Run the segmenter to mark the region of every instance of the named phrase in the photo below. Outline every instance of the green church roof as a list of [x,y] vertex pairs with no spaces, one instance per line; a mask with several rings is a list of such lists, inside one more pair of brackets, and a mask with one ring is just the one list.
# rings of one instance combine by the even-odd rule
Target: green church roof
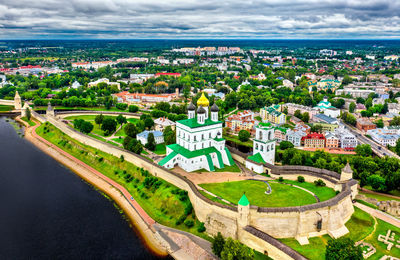
[[262,157],[260,153],[257,153],[253,155],[248,157],[247,159],[248,159],[257,163],[264,164],[266,163]]
[[245,195],[244,193],[243,195],[239,201],[238,204],[241,206],[248,206],[250,204],[246,196]]
[[220,121],[213,121],[210,119],[209,118],[205,120],[204,124],[199,124],[197,121],[197,117],[194,118],[181,120],[180,120],[176,122],[184,125],[190,128],[194,128],[206,126],[218,124],[222,124],[224,122]]

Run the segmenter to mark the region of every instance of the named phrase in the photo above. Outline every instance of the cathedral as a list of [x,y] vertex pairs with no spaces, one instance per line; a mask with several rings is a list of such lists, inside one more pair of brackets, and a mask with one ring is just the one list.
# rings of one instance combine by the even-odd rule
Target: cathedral
[[218,119],[219,107],[214,103],[209,109],[209,100],[205,97],[203,93],[197,102],[197,110],[193,103],[190,103],[188,107],[188,119],[182,120],[176,122],[176,144],[167,145],[167,156],[158,163],[168,169],[178,166],[188,172],[204,169],[215,172],[215,168],[221,169],[226,165],[230,166],[235,164],[229,151],[225,146],[225,141],[222,137],[223,122]]

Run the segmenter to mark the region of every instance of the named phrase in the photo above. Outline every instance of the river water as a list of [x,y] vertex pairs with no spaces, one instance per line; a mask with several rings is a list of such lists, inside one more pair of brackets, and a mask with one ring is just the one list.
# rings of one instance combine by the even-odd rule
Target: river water
[[135,231],[119,212],[111,201],[82,180],[72,172],[19,136],[16,131],[6,120],[11,120],[0,116],[0,259],[162,259],[150,252],[142,243]]

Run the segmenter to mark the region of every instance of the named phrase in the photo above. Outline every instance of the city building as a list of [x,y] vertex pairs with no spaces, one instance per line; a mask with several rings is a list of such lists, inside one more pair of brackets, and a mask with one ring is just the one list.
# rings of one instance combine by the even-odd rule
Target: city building
[[322,128],[322,132],[335,132],[333,131],[339,127],[339,125],[337,124],[330,124],[321,122],[319,123],[314,123],[313,126],[321,126]]
[[288,141],[292,143],[295,147],[297,147],[301,146],[301,143],[302,137],[307,135],[307,133],[302,131],[299,131],[287,130],[286,135],[286,141]]
[[332,79],[321,79],[317,84],[317,88],[318,90],[322,90],[326,91],[331,90],[333,93],[341,84],[342,83],[338,80]]
[[214,104],[209,110],[209,102],[203,93],[197,102],[197,114],[195,105],[191,102],[188,107],[188,119],[182,120],[176,122],[176,144],[168,145],[166,149],[167,155],[158,164],[166,168],[171,169],[178,166],[187,172],[191,172],[196,170],[205,169],[209,171],[215,171],[215,167],[220,169],[225,167],[225,165],[232,166],[234,162],[229,151],[225,146],[225,139],[222,138],[222,130],[223,122],[218,120],[218,116],[219,108]]
[[255,130],[255,126],[259,123],[258,121],[254,119],[254,112],[253,112],[249,110],[246,110],[242,112],[236,112],[238,113],[229,116],[225,121],[226,127],[230,128],[233,132],[239,132],[240,130],[244,130],[248,131],[252,134],[254,134]]
[[281,109],[280,105],[273,105],[273,106],[262,108],[260,111],[260,115],[262,119],[263,122],[270,122],[276,124],[282,124],[286,123],[286,115],[280,111]]
[[305,106],[297,104],[291,103],[287,103],[283,105],[282,106],[282,107],[286,107],[288,111],[288,114],[293,115],[294,115],[297,110],[299,110],[301,114],[305,113],[306,111],[309,115],[311,121],[315,115],[319,113],[318,109]]
[[353,134],[343,126],[338,127],[340,128],[335,129],[334,134],[339,138],[339,142],[340,148],[348,150],[356,149],[355,148],[358,144],[358,142],[356,136]]
[[339,146],[339,138],[334,135],[333,133],[329,132],[328,131],[325,135],[326,142],[325,147],[328,148],[338,148]]
[[274,128],[271,123],[260,123],[256,128],[256,132],[255,137],[253,140],[253,155],[249,156],[246,160],[246,167],[251,170],[260,173],[264,172],[264,168],[263,166],[265,163],[274,164],[275,158],[275,147]]
[[176,93],[170,94],[155,94],[135,93],[131,93],[127,91],[126,91],[121,92],[116,94],[111,95],[117,98],[117,102],[120,103],[126,103],[128,104],[146,102],[152,103],[163,102],[168,102],[172,101],[172,99],[177,97]]
[[120,83],[116,82],[110,82],[109,79],[105,78],[101,78],[93,82],[88,83],[88,87],[91,88],[89,87],[94,87],[101,83],[104,83],[108,85],[109,86],[117,86],[118,89],[120,89]]
[[158,131],[150,131],[146,130],[138,134],[137,135],[137,140],[141,142],[143,144],[141,145],[146,145],[148,141],[148,137],[150,133],[153,133],[155,140],[156,144],[159,144],[164,142],[164,137],[162,132]]
[[397,141],[400,137],[400,135],[396,133],[394,133],[389,130],[383,128],[379,128],[377,129],[372,129],[367,131],[367,134],[370,135],[373,140],[378,143],[384,146],[389,146],[387,145],[394,146],[395,146]]
[[315,133],[311,133],[304,136],[302,138],[302,143],[303,143],[305,148],[324,148],[325,146],[325,142],[326,140],[323,134]]
[[338,120],[335,118],[328,116],[324,114],[318,114],[314,116],[314,120],[312,121],[319,122],[329,124],[338,124]]
[[377,126],[373,123],[367,118],[358,118],[357,120],[356,127],[360,130],[366,132],[369,130],[375,129],[376,127]]
[[277,142],[286,141],[286,134],[288,129],[283,127],[275,127],[274,130],[274,135]]
[[172,121],[165,117],[161,117],[154,120],[155,128],[156,131],[160,131],[162,132],[164,131],[166,127],[170,126],[172,129],[173,131],[175,128],[175,122]]
[[321,100],[315,108],[316,109],[317,109],[321,112],[322,112],[326,115],[331,117],[336,118],[339,116],[340,116],[340,110],[332,106],[327,97],[325,96],[322,101]]

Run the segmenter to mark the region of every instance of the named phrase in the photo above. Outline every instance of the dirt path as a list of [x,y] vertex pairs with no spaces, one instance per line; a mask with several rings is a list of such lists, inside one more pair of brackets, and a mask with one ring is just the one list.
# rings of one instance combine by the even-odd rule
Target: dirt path
[[400,228],[400,220],[397,219],[385,213],[375,209],[371,208],[360,203],[356,202],[354,205],[373,216],[395,226]]

